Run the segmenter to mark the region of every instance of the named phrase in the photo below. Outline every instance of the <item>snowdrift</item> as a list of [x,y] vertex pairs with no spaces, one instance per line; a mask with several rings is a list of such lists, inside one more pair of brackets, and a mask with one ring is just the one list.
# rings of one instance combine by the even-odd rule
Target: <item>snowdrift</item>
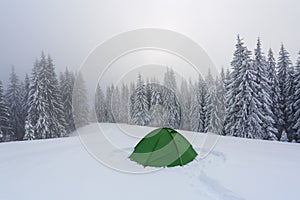
[[[146,200],[159,199],[179,199],[211,200],[220,199],[273,199],[297,199],[300,176],[297,174],[300,167],[300,144],[245,139],[228,137],[221,137],[213,151],[204,160],[198,159],[183,167],[165,168],[151,173],[141,174],[135,174],[122,173],[107,167],[98,162],[88,153],[75,133],[70,137],[66,138],[31,141],[4,143],[0,144],[0,199],[7,200],[61,200],[79,200],[83,199],[98,200],[142,199]],[[98,125],[109,131],[111,140],[119,141],[119,147],[125,150],[129,156],[139,138],[130,137],[125,135],[112,124],[92,124],[80,130],[89,133],[98,131]],[[138,133],[142,132],[146,134],[154,128],[125,125],[119,125]],[[198,133],[194,143],[201,143],[205,135]],[[179,131],[184,135],[188,135],[192,132]],[[114,151],[109,156],[114,156]]]

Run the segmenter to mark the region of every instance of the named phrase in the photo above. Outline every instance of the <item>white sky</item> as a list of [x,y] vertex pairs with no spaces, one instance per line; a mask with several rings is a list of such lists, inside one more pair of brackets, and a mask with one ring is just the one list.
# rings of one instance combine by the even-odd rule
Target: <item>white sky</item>
[[277,54],[282,41],[291,54],[293,64],[300,49],[300,2],[296,0],[218,0],[117,0],[47,0],[43,1],[37,0],[1,0],[0,5],[0,80],[6,81],[12,64],[20,75],[31,70],[35,58],[39,57],[41,49],[51,54],[58,70],[68,67],[75,70],[81,64],[91,50],[104,41],[112,36],[122,32],[145,27],[163,28],[173,30],[188,36],[202,46],[216,65],[228,67],[231,60],[236,37],[238,33],[244,38],[249,49],[253,51],[258,35],[262,39],[264,51],[271,47]]

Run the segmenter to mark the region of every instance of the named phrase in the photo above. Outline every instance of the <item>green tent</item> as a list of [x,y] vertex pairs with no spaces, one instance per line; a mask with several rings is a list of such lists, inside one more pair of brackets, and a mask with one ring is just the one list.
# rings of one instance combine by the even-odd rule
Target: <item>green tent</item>
[[171,167],[180,165],[181,166],[193,161],[197,154],[190,143],[178,132],[170,128],[160,128],[154,130],[144,137],[136,146],[133,153],[128,157],[132,160],[144,166],[163,167]]

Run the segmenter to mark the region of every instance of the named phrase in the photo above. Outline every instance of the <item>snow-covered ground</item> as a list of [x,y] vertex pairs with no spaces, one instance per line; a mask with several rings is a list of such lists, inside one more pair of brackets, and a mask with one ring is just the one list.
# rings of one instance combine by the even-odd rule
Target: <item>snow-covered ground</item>
[[[221,137],[214,149],[204,160],[198,159],[184,167],[166,168],[151,173],[139,174],[123,173],[112,169],[101,164],[90,155],[83,146],[78,137],[74,136],[66,138],[24,142],[0,143],[0,200],[67,200],[100,200],[141,199],[145,200],[162,199],[193,199],[197,200],[214,199],[251,199],[255,200],[264,199],[299,199],[298,192],[300,177],[299,173],[300,165],[300,144],[275,142],[227,137]],[[124,135],[114,124],[100,124],[101,128],[108,130],[110,139],[119,142],[119,147],[127,151],[127,156],[140,139]],[[154,128],[120,125],[131,132],[141,135],[146,134]],[[79,130],[88,133],[97,132],[99,124],[92,124]],[[202,142],[205,135],[197,133],[196,140],[191,141],[196,146]],[[179,131],[189,139],[192,132]],[[114,157],[114,152],[110,152],[108,156]],[[131,160],[124,158],[126,162]],[[201,150],[196,147],[197,152]]]

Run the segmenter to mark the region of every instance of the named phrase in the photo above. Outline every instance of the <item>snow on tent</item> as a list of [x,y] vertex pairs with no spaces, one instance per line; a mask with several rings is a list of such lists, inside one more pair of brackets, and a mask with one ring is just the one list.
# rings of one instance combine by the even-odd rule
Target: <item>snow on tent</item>
[[129,157],[131,160],[136,162],[144,166],[161,167],[167,167],[182,166],[194,160],[197,155],[196,151],[195,151],[190,143],[181,134],[170,128],[160,128],[154,130],[144,137],[136,146],[133,152]]

